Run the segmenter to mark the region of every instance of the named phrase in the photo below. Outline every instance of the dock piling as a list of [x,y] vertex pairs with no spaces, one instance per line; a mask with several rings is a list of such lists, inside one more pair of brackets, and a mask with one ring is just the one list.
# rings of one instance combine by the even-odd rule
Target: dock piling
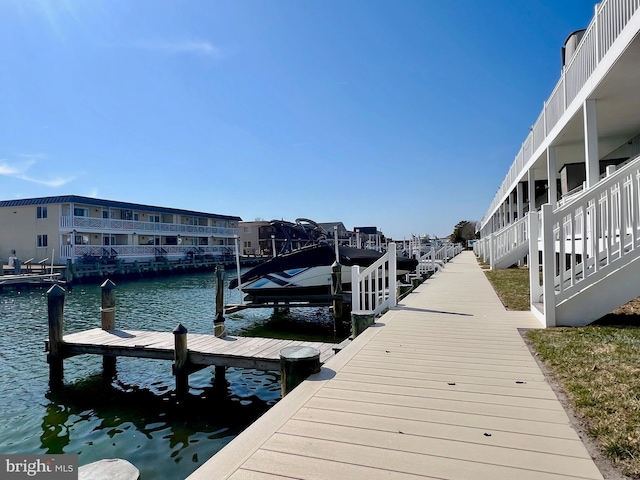
[[62,386],[63,382],[63,332],[63,318],[64,312],[65,290],[58,285],[53,285],[47,292],[48,321],[49,333],[49,352],[47,356],[47,361],[49,365],[50,381],[50,388],[53,390]]
[[305,346],[284,347],[280,352],[282,396],[284,397],[309,376],[320,371],[320,352],[317,348]]
[[341,271],[342,267],[337,259],[332,265],[332,300],[333,306],[334,328],[334,335],[336,334],[338,321],[343,318],[343,302],[342,279]]
[[174,374],[176,378],[176,390],[179,395],[188,392],[188,371],[187,367],[188,363],[187,330],[181,323],[173,330],[175,344],[174,355]]
[[375,316],[372,312],[366,311],[351,312],[352,335],[352,339],[356,337],[366,330],[367,328],[375,323]]
[[[116,298],[115,283],[108,279],[101,284],[101,328],[104,330],[111,330],[115,329],[115,314]],[[116,374],[116,356],[103,355],[103,376],[105,380],[110,381]]]
[[224,274],[225,272],[223,264],[218,264],[215,269],[216,277],[216,316],[214,320],[214,333],[216,337],[222,338],[226,336],[225,320],[223,312],[224,312]]

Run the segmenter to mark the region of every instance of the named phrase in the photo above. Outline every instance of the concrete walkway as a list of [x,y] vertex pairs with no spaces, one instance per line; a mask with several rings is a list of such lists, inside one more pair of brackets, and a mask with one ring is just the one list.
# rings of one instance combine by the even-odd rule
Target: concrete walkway
[[188,479],[345,479],[352,480],[433,478],[440,479],[496,480],[603,479],[579,438],[562,407],[516,329],[540,327],[530,312],[509,312],[504,309],[471,252],[464,252],[387,314],[323,366],[322,372],[304,382],[192,475]]

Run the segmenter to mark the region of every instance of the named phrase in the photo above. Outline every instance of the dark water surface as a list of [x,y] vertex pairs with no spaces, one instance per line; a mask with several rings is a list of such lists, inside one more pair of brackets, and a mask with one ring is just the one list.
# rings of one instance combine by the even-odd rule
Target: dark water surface
[[[20,453],[79,454],[80,465],[105,458],[125,458],[139,468],[143,479],[183,479],[229,442],[280,398],[280,373],[252,370],[228,369],[225,384],[215,383],[212,367],[193,374],[189,377],[190,393],[186,399],[178,401],[174,394],[174,379],[171,373],[171,362],[145,359],[117,358],[117,379],[103,381],[101,356],[83,355],[65,360],[65,387],[58,393],[50,393],[44,341],[48,337],[46,291],[42,290],[5,290],[0,297],[0,454]],[[171,331],[181,322],[192,333],[212,333],[215,310],[215,274],[209,273],[122,282],[116,288],[116,327],[127,329]],[[77,285],[65,298],[64,333],[98,327],[100,323],[100,290],[98,285]],[[234,335],[269,320],[273,314],[271,309],[248,310],[226,317],[227,333]],[[308,323],[331,325],[330,316],[326,309],[298,309],[289,314],[290,319]],[[239,299],[237,292],[226,290],[226,303],[237,303]]]

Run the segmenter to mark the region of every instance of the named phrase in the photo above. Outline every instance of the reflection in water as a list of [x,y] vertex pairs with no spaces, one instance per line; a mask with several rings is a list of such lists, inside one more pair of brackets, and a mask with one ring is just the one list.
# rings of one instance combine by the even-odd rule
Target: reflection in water
[[69,445],[70,441],[70,432],[67,424],[69,419],[69,412],[67,408],[61,405],[55,403],[51,403],[46,406],[46,414],[43,419],[42,426],[42,434],[40,437],[42,447],[47,454],[63,454],[65,447]]

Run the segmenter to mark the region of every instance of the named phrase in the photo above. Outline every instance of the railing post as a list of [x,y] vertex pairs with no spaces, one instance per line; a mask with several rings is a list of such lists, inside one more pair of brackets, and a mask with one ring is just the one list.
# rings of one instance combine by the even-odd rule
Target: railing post
[[62,386],[63,382],[63,318],[65,294],[65,290],[58,285],[53,285],[47,292],[48,321],[49,333],[49,342],[47,360],[49,367],[49,377],[50,389],[55,390]]
[[540,270],[539,251],[539,243],[538,220],[538,212],[536,211],[528,213],[529,254],[527,262],[529,269],[530,295],[530,303],[540,303],[542,292],[540,285],[539,270]]
[[390,243],[387,253],[389,257],[389,269],[388,273],[389,279],[389,308],[394,308],[397,304],[397,264],[396,247],[395,243]]
[[359,276],[360,272],[359,267],[360,266],[354,265],[351,268],[351,280],[352,298],[352,302],[351,311],[360,310],[360,283]]
[[554,222],[553,207],[551,204],[544,204],[541,209],[542,219],[542,232],[543,254],[542,258],[543,292],[545,327],[556,326],[556,320],[555,316],[556,310],[555,285],[555,254]]
[[495,270],[496,245],[496,237],[497,237],[495,233],[492,233],[489,237],[489,250],[490,270]]

